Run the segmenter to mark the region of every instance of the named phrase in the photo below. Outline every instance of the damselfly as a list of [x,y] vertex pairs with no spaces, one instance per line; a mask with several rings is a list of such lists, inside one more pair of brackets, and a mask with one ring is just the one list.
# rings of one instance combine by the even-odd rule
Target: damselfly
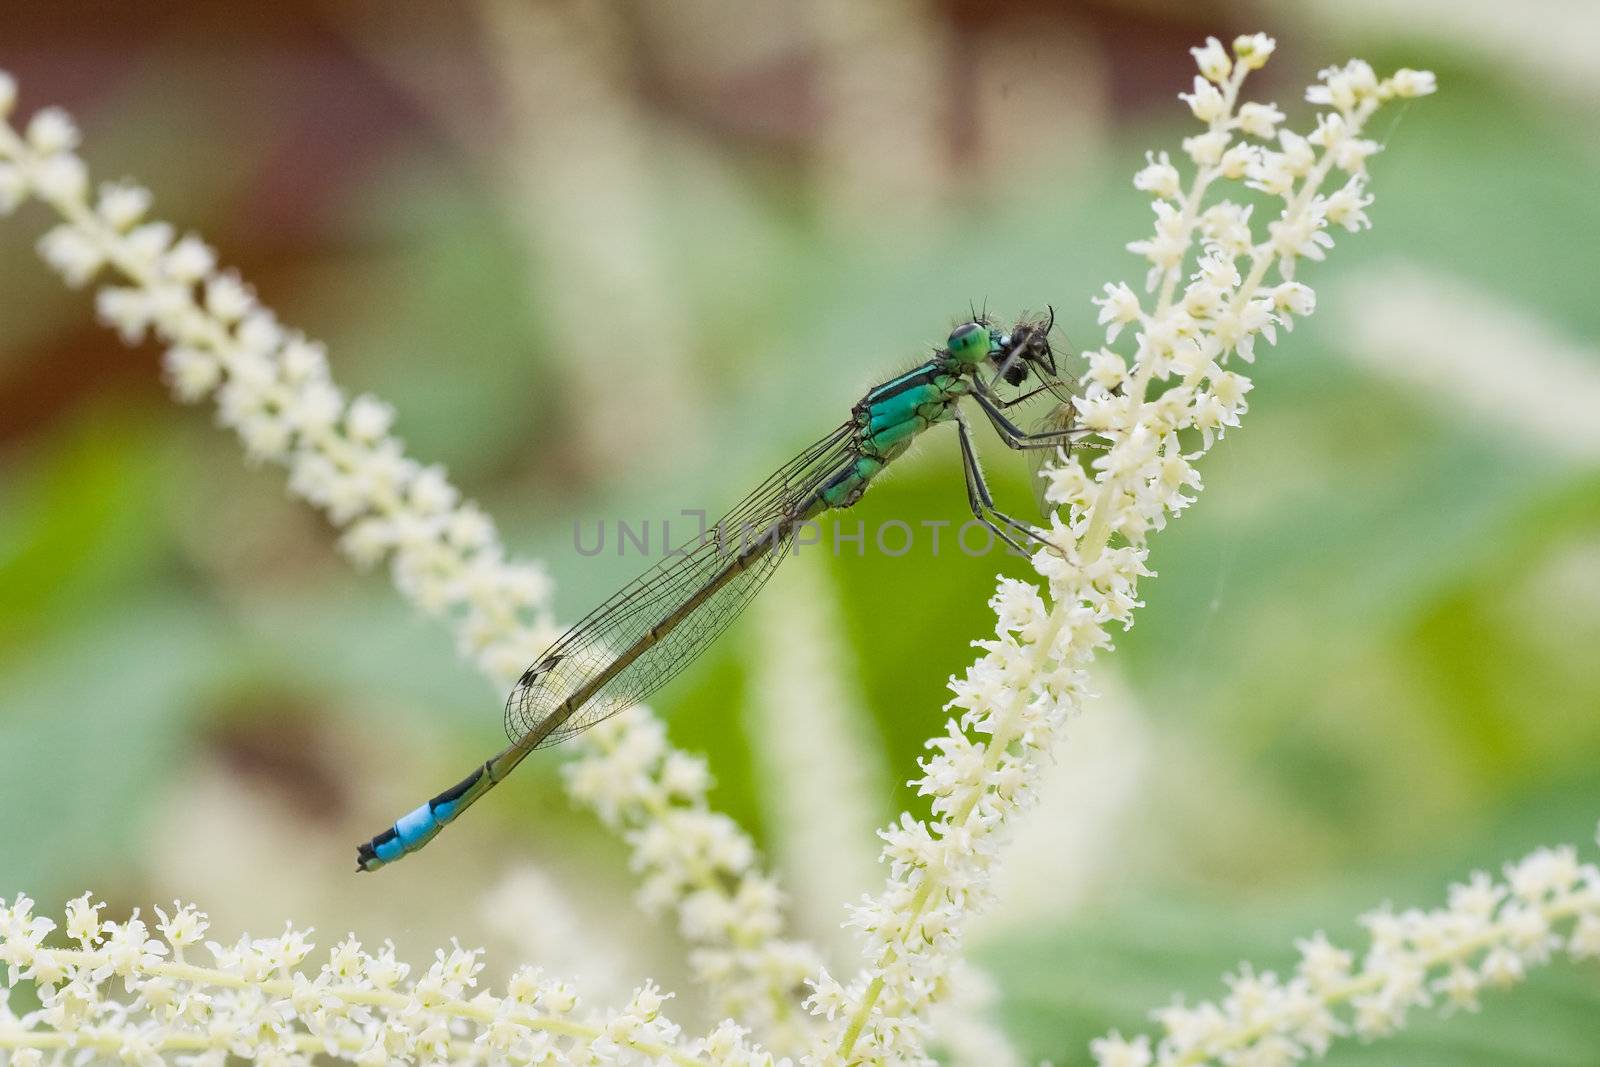
[[[498,783],[532,751],[559,743],[645,699],[704,651],[757,593],[789,551],[801,526],[826,511],[851,507],[886,466],[906,451],[919,434],[942,421],[956,424],[969,504],[974,516],[1010,547],[1023,551],[1023,541],[1049,544],[1035,528],[998,510],[978,464],[962,402],[969,398],[1011,449],[1052,450],[1066,445],[1081,431],[1071,425],[1071,390],[1059,375],[1049,339],[1054,313],[1046,322],[1020,321],[1008,332],[992,326],[982,315],[957,327],[928,361],[872,389],[854,406],[850,418],[771,475],[715,525],[614,594],[566,632],[522,676],[508,699],[504,721],[511,744],[459,783],[409,813],[358,849],[358,869],[370,872],[420,849],[446,825]],[[1044,392],[1054,396],[1057,419],[1041,432],[1022,431],[1006,411]],[[1020,393],[1005,400],[998,391],[1002,382]]]

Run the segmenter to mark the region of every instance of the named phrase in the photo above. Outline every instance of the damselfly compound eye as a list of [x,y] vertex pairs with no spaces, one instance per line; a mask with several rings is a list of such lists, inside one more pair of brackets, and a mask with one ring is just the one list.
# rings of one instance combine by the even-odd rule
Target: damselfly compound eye
[[989,355],[990,347],[990,334],[984,327],[975,322],[968,322],[956,328],[948,337],[947,348],[951,355],[964,362],[976,363]]

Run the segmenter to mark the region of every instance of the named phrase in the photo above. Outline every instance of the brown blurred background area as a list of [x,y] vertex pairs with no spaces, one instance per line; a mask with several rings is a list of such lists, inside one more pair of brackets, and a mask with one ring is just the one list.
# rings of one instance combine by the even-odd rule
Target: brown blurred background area
[[[801,221],[836,213],[857,224],[881,211],[924,213],[978,204],[996,186],[1044,167],[1085,166],[1104,157],[1109,123],[1166,109],[1193,69],[1186,49],[1209,33],[1228,37],[1254,23],[1230,5],[987,3],[836,4],[476,4],[457,9],[430,4],[24,5],[7,15],[6,61],[32,103],[59,102],[89,130],[91,159],[157,187],[166,205],[187,194],[179,224],[199,229],[265,294],[304,284],[313,267],[355,274],[389,265],[413,237],[403,228],[339,226],[339,216],[397,178],[382,171],[415,156],[462,185],[495,195],[507,213],[535,214],[512,190],[568,198],[586,225],[621,230],[653,176],[674,166],[648,149],[653,137],[682,143],[781,195],[792,192]],[[70,362],[50,347],[9,352],[4,397],[18,414],[0,432],[13,440],[97,389],[134,390],[156,398],[156,375],[89,322],[80,335],[52,339],[74,351]],[[585,236],[532,233],[530,237],[555,259]],[[623,304],[639,297],[621,286],[593,297]],[[109,141],[138,123],[138,144]],[[529,293],[534,304],[563,304],[570,298]]]
[[[1057,789],[1028,827],[976,956],[1000,985],[999,1017],[1027,1055],[1077,1063],[1087,1040],[1186,989],[1203,996],[1240,957],[1289,966],[1293,936],[1353,933],[1353,916],[1381,901],[1436,903],[1446,880],[1550,842],[1587,840],[1600,813],[1600,670],[1600,453],[1585,432],[1600,401],[1600,304],[1593,301],[1600,13],[1581,2],[1070,3],[882,0],[500,3],[15,4],[0,17],[0,63],[21,85],[20,115],[54,102],[75,114],[96,179],[134,178],[154,191],[156,216],[201,234],[287,323],[327,342],[336,381],[395,403],[406,444],[490,510],[513,552],[545,561],[567,622],[634,574],[639,560],[576,553],[573,526],[723,507],[840,417],[861,390],[915,358],[977,304],[1005,317],[1054,305],[1068,347],[1098,345],[1091,295],[1144,269],[1123,247],[1150,229],[1148,203],[1127,181],[1150,149],[1180,154],[1194,45],[1264,29],[1280,49],[1249,90],[1310,126],[1301,91],[1317,70],[1351,57],[1439,71],[1441,93],[1379,119],[1372,232],[1347,237],[1303,278],[1319,290],[1319,314],[1261,357],[1247,425],[1206,461],[1207,493],[1157,546],[1144,616],[1105,664],[1102,700],[1068,739]],[[368,882],[349,873],[354,843],[460,774],[498,743],[500,696],[454,656],[448,631],[411,613],[381,575],[354,573],[319,515],[286,495],[280,470],[251,468],[208,411],[171,402],[153,344],[127,349],[38,260],[31,246],[52,221],[36,203],[0,225],[0,897],[23,889],[50,903],[92,887],[121,912],[181,895],[213,913],[223,937],[295,923],[395,942],[414,961],[451,936],[489,947],[496,966],[566,957],[517,908],[560,899],[577,944],[624,986],[649,974],[673,986],[682,945],[634,909],[623,847],[561,796],[558,752],[526,769],[428,852]],[[709,757],[719,805],[749,829],[792,886],[808,885],[793,817],[818,798],[773,796],[783,750],[761,716],[787,657],[803,644],[863,726],[853,742],[873,825],[920,801],[903,785],[987,616],[994,576],[1025,564],[913,554],[798,560],[726,638],[660,697],[675,742]],[[1515,1001],[1334,1062],[1478,1063],[1596,1063],[1594,973],[1555,967]],[[850,518],[964,518],[953,442],[932,440]],[[989,445],[991,480],[1019,512],[1030,498],[1026,467]],[[800,933],[833,939],[842,901],[798,900]],[[874,840],[832,843],[869,889]]]

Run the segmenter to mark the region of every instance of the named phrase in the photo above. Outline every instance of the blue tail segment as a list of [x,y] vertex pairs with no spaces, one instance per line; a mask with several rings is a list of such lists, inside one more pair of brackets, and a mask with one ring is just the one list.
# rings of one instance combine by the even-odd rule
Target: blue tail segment
[[445,826],[496,783],[489,771],[490,764],[486,763],[456,785],[403,816],[391,827],[358,847],[358,871],[374,871],[421,849]]

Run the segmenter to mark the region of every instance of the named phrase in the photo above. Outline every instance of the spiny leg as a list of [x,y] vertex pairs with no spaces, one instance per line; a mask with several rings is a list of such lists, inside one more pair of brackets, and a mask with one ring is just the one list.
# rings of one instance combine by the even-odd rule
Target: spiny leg
[[1046,547],[1055,547],[1039,531],[999,510],[995,505],[993,497],[981,472],[966,422],[958,417],[957,425],[970,506],[975,516],[1009,545],[1025,555],[1029,554],[1015,539],[995,525],[990,516]]
[[1028,555],[1027,550],[1006,532],[999,527],[988,516],[984,499],[988,487],[975,477],[976,465],[971,459],[970,443],[964,430],[960,434],[962,444],[963,460],[963,471],[969,506],[975,518],[1006,544],[1021,555]]
[[1026,393],[1007,401],[997,401],[999,408],[1008,409],[1029,400],[1043,392],[1054,390],[1051,384],[1043,384]]

